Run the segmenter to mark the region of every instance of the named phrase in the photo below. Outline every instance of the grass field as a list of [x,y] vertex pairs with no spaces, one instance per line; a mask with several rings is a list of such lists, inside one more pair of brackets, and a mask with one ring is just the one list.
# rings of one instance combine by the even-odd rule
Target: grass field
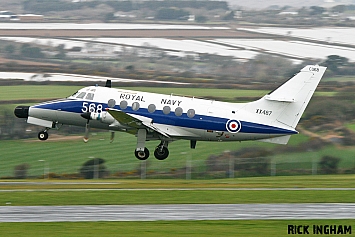
[[[117,133],[114,143],[109,143],[109,133],[100,133],[91,136],[89,143],[84,143],[80,137],[76,136],[71,139],[70,137],[63,140],[56,140],[51,131],[49,140],[42,142],[35,138],[26,140],[6,141],[1,141],[0,170],[0,177],[12,176],[15,165],[26,163],[30,165],[28,175],[37,177],[43,174],[44,165],[47,172],[61,174],[76,173],[80,168],[88,159],[93,157],[102,158],[106,161],[105,165],[111,173],[133,171],[139,168],[141,163],[135,158],[133,153],[136,141],[135,137],[131,135],[123,133]],[[213,154],[221,154],[227,150],[232,151],[247,147],[263,147],[267,149],[271,149],[284,146],[258,142],[246,142],[238,143],[218,142],[214,143],[206,142],[198,142],[195,150],[190,149],[188,141],[176,141],[169,146],[170,150],[170,155],[168,159],[164,161],[159,161],[151,157],[147,160],[147,170],[155,172],[168,172],[181,169],[185,167],[187,158],[191,159],[194,168],[193,172],[203,172],[206,168],[206,159]],[[355,151],[354,147],[343,148],[332,146],[328,146],[318,151],[307,151],[294,153],[280,154],[270,156],[276,163],[276,169],[306,169],[311,170],[312,166],[312,161],[317,162],[325,155],[331,155],[342,158],[338,168],[345,169],[351,169],[355,167],[355,161],[354,157]],[[307,136],[299,134],[292,137],[289,146],[295,145],[308,140]],[[147,148],[153,151],[157,144],[156,141],[147,142]],[[45,163],[38,160],[45,160]],[[149,172],[147,176],[149,179]]]
[[6,205],[6,203],[10,203],[15,206],[53,206],[58,205],[62,206],[71,205],[130,205],[153,204],[214,204],[219,203],[223,204],[268,203],[354,203],[355,190],[339,190],[335,191],[323,190],[301,190],[297,191],[279,190],[254,190],[250,191],[242,190],[227,190],[229,191],[221,190],[127,190],[107,191],[103,190],[97,191],[70,191],[66,189],[65,190],[49,191],[21,191],[1,193],[0,201],[0,205]]
[[[262,97],[270,91],[264,90],[243,90],[227,89],[205,88],[178,88],[156,87],[121,87],[119,88],[130,90],[135,90],[155,93],[183,95],[201,97],[216,97],[221,98],[226,101],[233,101],[237,97]],[[18,100],[35,99],[56,98],[63,98],[71,95],[83,86],[72,86],[50,85],[29,85],[25,86],[21,85],[22,86],[4,86],[0,87],[0,100]],[[333,92],[316,92],[314,96],[332,96],[336,94]]]
[[[273,191],[249,190],[148,190],[156,188],[185,188],[266,187],[272,188],[281,187],[354,187],[355,175],[333,175],[329,176],[266,177],[214,180],[191,181],[179,180],[100,180],[95,182],[79,181],[60,181],[45,181],[39,184],[35,184],[30,180],[24,183],[2,185],[0,189],[17,190],[13,192],[0,192],[0,206],[9,203],[13,205],[86,205],[139,204],[206,203],[313,203],[321,202],[338,203],[353,202],[355,191],[322,191],[300,190],[296,191],[278,190]],[[228,236],[287,236],[288,225],[345,225],[354,227],[355,220],[221,220],[217,221],[164,221],[142,222],[69,222],[47,223],[0,223],[0,233],[8,237],[26,236],[30,237],[45,236],[65,236],[70,237],[85,236]],[[127,190],[126,188],[143,188],[146,190]],[[75,190],[79,188],[90,189],[94,188],[99,190]],[[107,188],[119,188],[119,190],[107,190]]]
[[[66,141],[60,140],[55,140],[55,137],[50,137],[48,141],[42,142],[35,138],[26,140],[10,141],[1,141],[2,146],[1,151],[0,161],[2,165],[0,168],[0,177],[12,176],[15,165],[26,163],[30,165],[28,176],[40,176],[43,172],[44,164],[47,172],[62,174],[65,173],[76,173],[84,162],[93,157],[102,158],[106,161],[106,165],[111,173],[132,171],[137,169],[140,165],[140,161],[135,158],[133,153],[136,140],[134,136],[128,134],[122,133],[117,134],[114,143],[109,143],[109,133],[99,133],[96,135],[92,135],[88,144],[84,143],[80,137],[74,137]],[[152,157],[147,160],[147,169],[153,171],[169,171],[173,169],[177,170],[185,167],[187,158],[191,159],[193,167],[197,168],[202,172],[205,168],[205,160],[212,154],[220,154],[228,150],[236,150],[246,147],[264,147],[268,149],[283,145],[275,145],[266,143],[256,142],[228,143],[229,142],[220,143],[198,142],[196,149],[190,150],[188,141],[176,141],[170,145],[170,155],[168,159],[164,161],[159,161]],[[283,163],[290,168],[302,163],[309,167],[303,167],[311,169],[312,158],[318,161],[324,154],[331,154],[341,158],[340,168],[353,168],[355,164],[354,157],[355,148],[350,148],[344,149],[330,146],[318,151],[309,151],[301,153],[293,153],[277,155],[270,157],[280,164]],[[296,144],[305,139],[304,135],[295,135],[290,144]],[[157,141],[147,142],[147,146],[152,152],[157,144]],[[45,164],[38,160],[46,160]]]
[[[201,237],[208,236],[224,236],[229,237],[242,236],[261,236],[266,237],[287,236],[288,225],[310,225],[310,233],[312,236],[312,225],[343,225],[352,226],[352,232],[354,227],[355,220],[267,220],[261,221],[243,220],[241,221],[170,221],[148,222],[86,222],[68,223],[64,222],[60,223],[12,223],[0,224],[0,232],[6,236],[17,237],[40,237],[45,236],[60,237],[64,236],[71,237],[118,236],[126,236],[124,237],[139,236],[155,237],[158,236],[197,236]],[[335,235],[326,235],[330,237]]]
[[[43,164],[37,160],[46,160],[46,166],[49,166],[50,172],[59,173],[70,173],[77,172],[81,165],[91,157],[96,157],[106,159],[106,165],[111,172],[136,170],[141,163],[134,156],[134,152],[136,140],[135,136],[123,133],[117,133],[114,143],[109,143],[109,133],[100,133],[92,136],[88,144],[84,143],[80,137],[75,137],[74,140],[62,141],[50,140],[42,142],[35,138],[29,140],[9,141],[1,141],[2,147],[0,161],[3,165],[0,168],[0,176],[8,176],[13,174],[13,169],[17,164],[28,163],[30,166],[30,176],[35,175],[40,175],[43,171]],[[254,145],[251,143],[217,143],[199,142],[195,150],[190,150],[188,141],[177,141],[170,145],[170,155],[168,159],[164,161],[159,161],[152,157],[148,160],[148,167],[152,170],[167,170],[180,168],[186,166],[186,156],[190,156],[195,166],[203,165],[207,157],[211,154],[219,154],[227,150],[233,150],[241,147]],[[159,143],[152,141],[147,143],[147,146],[152,152]],[[268,146],[264,143],[260,143],[261,146]]]
[[[300,176],[290,177],[286,176],[274,177],[260,177],[229,179],[207,180],[158,180],[102,180],[90,182],[86,181],[64,181],[46,180],[39,183],[25,182],[2,184],[0,190],[12,190],[15,192],[0,192],[0,206],[10,202],[12,205],[19,206],[28,205],[32,206],[45,205],[112,205],[135,204],[223,204],[250,203],[353,203],[355,190],[323,190],[319,188],[355,188],[355,175],[320,175],[318,176]],[[318,188],[318,190],[309,190],[303,188]],[[261,191],[260,188],[268,188]],[[291,191],[284,188],[291,188]],[[281,190],[274,188],[282,188]]]
[[331,81],[346,82],[351,82],[355,81],[355,77],[349,76],[346,76],[342,77],[334,77],[324,78],[324,81]]

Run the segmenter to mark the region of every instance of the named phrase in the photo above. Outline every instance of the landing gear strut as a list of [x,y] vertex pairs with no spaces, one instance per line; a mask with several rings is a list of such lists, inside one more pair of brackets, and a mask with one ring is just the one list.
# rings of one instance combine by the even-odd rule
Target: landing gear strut
[[148,159],[149,155],[149,151],[145,146],[146,136],[147,132],[146,129],[139,129],[137,133],[137,144],[136,148],[135,153],[136,158],[140,160],[144,160]]
[[47,130],[45,130],[38,133],[38,139],[42,141],[47,140],[49,136]]
[[169,151],[167,147],[168,143],[162,141],[156,148],[154,152],[154,157],[155,155],[156,159],[161,160],[165,160],[169,155]]

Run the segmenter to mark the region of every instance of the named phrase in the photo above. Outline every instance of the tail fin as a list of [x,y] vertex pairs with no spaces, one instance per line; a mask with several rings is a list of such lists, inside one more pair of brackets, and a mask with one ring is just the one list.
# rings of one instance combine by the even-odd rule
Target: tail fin
[[305,109],[308,104],[326,69],[326,67],[315,65],[309,65],[305,67],[298,73],[286,82],[276,89],[255,102],[247,103],[244,109],[257,116],[252,116],[257,122],[287,129],[295,129]]

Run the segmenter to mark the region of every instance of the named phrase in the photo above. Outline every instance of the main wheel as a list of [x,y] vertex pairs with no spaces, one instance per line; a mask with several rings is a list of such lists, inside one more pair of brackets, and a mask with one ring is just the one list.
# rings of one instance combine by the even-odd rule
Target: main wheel
[[38,139],[42,141],[49,139],[48,138],[48,133],[46,131],[42,131],[38,133]]
[[164,147],[159,147],[159,146],[155,149],[154,153],[154,157],[155,155],[156,159],[160,160],[164,160],[165,159],[169,156],[169,152],[168,148],[163,146]]
[[148,159],[149,155],[149,150],[146,148],[144,148],[144,151],[135,151],[135,155],[137,159],[141,160],[145,160]]

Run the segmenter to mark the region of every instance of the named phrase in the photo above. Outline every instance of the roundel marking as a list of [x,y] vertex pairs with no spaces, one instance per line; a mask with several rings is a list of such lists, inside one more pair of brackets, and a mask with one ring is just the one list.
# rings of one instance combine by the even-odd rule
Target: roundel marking
[[241,122],[238,120],[228,120],[226,124],[226,128],[228,132],[235,133],[239,132],[241,129]]

